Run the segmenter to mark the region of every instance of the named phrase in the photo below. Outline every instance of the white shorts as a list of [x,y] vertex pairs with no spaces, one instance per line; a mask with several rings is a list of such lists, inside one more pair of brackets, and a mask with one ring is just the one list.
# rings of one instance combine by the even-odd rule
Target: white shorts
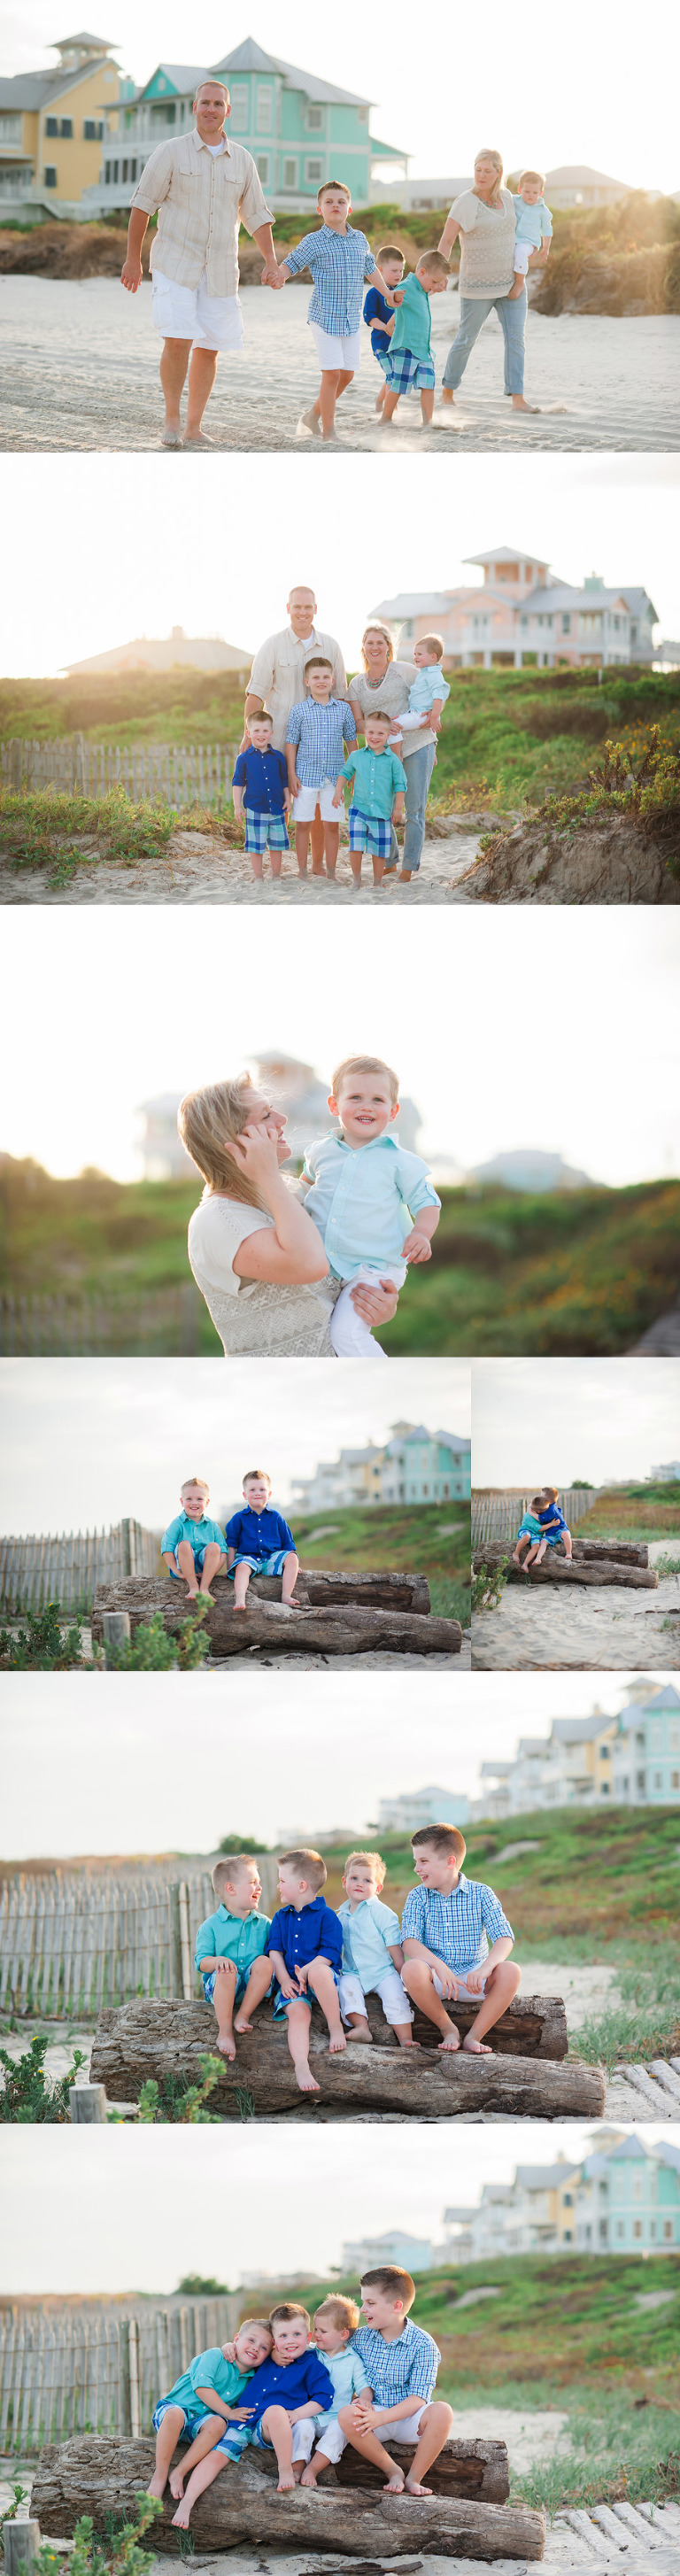
[[387,1356],[374,1341],[372,1329],[359,1315],[352,1299],[351,1288],[359,1282],[374,1284],[386,1279],[397,1288],[402,1288],[407,1274],[407,1265],[402,1262],[389,1265],[363,1264],[341,1291],[332,1311],[329,1326],[330,1339],[335,1355],[351,1358],[359,1356],[376,1357]]
[[[386,2020],[391,2027],[403,2026],[405,2022],[413,2020],[413,2013],[399,1973],[396,1967],[391,1962],[372,1990],[379,1995]],[[366,1995],[358,1975],[354,1972],[341,1973],[339,1988],[339,2001],[341,2016],[345,2021],[351,2013],[366,2015]]]
[[486,1990],[486,1978],[479,1992],[472,1992],[467,1985],[467,1975],[476,1972],[473,1962],[467,1970],[454,1970],[458,1989],[456,1998],[444,1998],[442,1984],[435,1974],[432,1980],[435,1990],[441,1999],[451,2003],[458,2002],[468,2002],[479,2006]]
[[313,335],[322,372],[337,371],[358,373],[360,364],[361,336],[358,330],[346,339],[329,335],[316,323],[312,321],[309,325]]
[[242,311],[238,296],[209,297],[205,288],[205,271],[196,289],[182,285],[154,269],[152,273],[152,315],[156,330],[163,339],[174,338],[190,342],[196,347],[223,352],[241,352],[244,336]]
[[321,819],[325,822],[334,822],[339,825],[342,818],[342,807],[334,805],[333,800],[335,782],[326,777],[319,788],[302,786],[299,795],[293,800],[292,813],[294,822],[307,823],[313,821],[318,807]]
[[529,260],[537,246],[527,241],[516,241],[514,246],[513,257],[514,272],[527,275]]
[[[388,2444],[391,2440],[404,2443],[417,2442],[423,2414],[428,2401],[423,2401],[417,2404],[417,2410],[412,2416],[385,2424],[376,2424],[375,2429],[378,2439]],[[373,2407],[372,2413],[379,2411]]]
[[302,2459],[307,2463],[310,2459],[313,2447],[317,2442],[325,2457],[335,2464],[346,2447],[346,2437],[342,2431],[338,2419],[333,2417],[325,2427],[319,2429],[318,2419],[302,2419],[293,2429],[292,2460],[296,2462]]

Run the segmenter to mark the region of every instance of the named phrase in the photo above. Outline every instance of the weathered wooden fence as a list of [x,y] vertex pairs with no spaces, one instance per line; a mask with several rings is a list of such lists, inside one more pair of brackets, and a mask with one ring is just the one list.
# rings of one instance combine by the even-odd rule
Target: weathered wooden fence
[[[478,1549],[487,1539],[505,1540],[515,1536],[522,1514],[531,1506],[531,1493],[506,1492],[502,1493],[472,1495],[472,1541],[474,1549]],[[559,1493],[558,1501],[571,1530],[606,1489],[566,1489]]]
[[[0,2007],[49,2017],[94,2016],[106,2005],[118,2005],[135,1994],[190,2000],[202,1991],[193,1960],[197,1928],[217,1904],[208,1867],[174,1879],[160,1873],[54,1873],[43,1878],[19,1875],[0,1883]],[[258,1856],[265,1911],[274,1912],[278,1871],[273,1855]]]
[[4,1356],[62,1355],[67,1356],[195,1356],[199,1350],[206,1309],[199,1291],[190,1283],[143,1296],[89,1296],[85,1293],[48,1295],[7,1294],[0,1298],[0,1353]]
[[96,743],[77,733],[71,736],[45,741],[14,738],[0,743],[0,772],[4,785],[18,790],[23,786],[85,795],[98,800],[118,786],[137,803],[147,799],[180,808],[199,802],[208,806],[230,799],[232,774],[239,746],[236,741],[214,746],[182,746],[137,742],[131,746]]
[[138,2435],[150,2430],[154,2404],[167,2392],[195,2354],[230,2339],[244,2305],[241,2292],[193,2302],[136,2303],[125,2312],[97,2309],[92,2302],[62,2313],[19,2308],[0,2322],[0,2452],[32,2453],[49,2441],[60,2442],[80,2432]]
[[132,1519],[124,1519],[114,1528],[57,1535],[0,1536],[0,1608],[6,1615],[39,1607],[50,1600],[57,1600],[65,1610],[89,1609],[96,1585],[132,1575],[156,1575],[161,1569],[160,1534],[144,1529]]

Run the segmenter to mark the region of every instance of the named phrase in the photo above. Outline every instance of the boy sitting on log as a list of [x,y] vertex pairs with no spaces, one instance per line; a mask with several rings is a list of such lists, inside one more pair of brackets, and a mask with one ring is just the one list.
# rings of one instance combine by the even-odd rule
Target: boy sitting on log
[[[194,1964],[202,1977],[205,2000],[213,2005],[217,2020],[217,2049],[232,2061],[237,2053],[233,2032],[233,2011],[245,1995],[252,1963],[263,1955],[272,1919],[258,1911],[262,1887],[255,1859],[250,1854],[240,1854],[217,1862],[212,1872],[212,1885],[219,1900],[217,1908],[197,1930]],[[270,1971],[268,1993],[273,1982]]]
[[247,1472],[243,1479],[244,1506],[231,1517],[226,1527],[227,1557],[227,1574],[234,1579],[234,1609],[244,1612],[247,1592],[252,1575],[282,1575],[281,1606],[288,1609],[295,1605],[295,1586],[299,1565],[291,1530],[281,1515],[270,1508],[271,1480],[267,1472],[260,1469]]
[[[292,2464],[295,2429],[301,2423],[333,2411],[334,2387],[328,2368],[310,2340],[310,2314],[298,2303],[282,2302],[270,2313],[269,2328],[272,2340],[271,2353],[261,2359],[248,2388],[249,2407],[232,2411],[226,2426],[213,2431],[211,2443],[200,2433],[171,2485],[181,2498],[172,2523],[182,2530],[188,2528],[192,2506],[201,2492],[219,2475],[229,2461],[237,2462],[249,2443],[262,2450],[274,2449],[279,2469],[278,2492],[290,2491],[295,2483]],[[241,2329],[232,2346],[225,2347],[226,2354],[235,2353],[240,2342]],[[191,2471],[185,2493],[184,2480]]]
[[[539,1516],[544,1500],[542,1493],[532,1497],[530,1509],[523,1513],[517,1534],[515,1549],[511,1561],[518,1569],[527,1573],[531,1564],[539,1564],[547,1550],[548,1540]],[[526,1556],[520,1554],[526,1544]]]
[[187,1585],[187,1597],[194,1600],[200,1592],[202,1598],[211,1601],[210,1581],[226,1564],[226,1538],[219,1525],[208,1517],[209,1489],[207,1482],[198,1475],[187,1479],[180,1490],[181,1511],[164,1532],[161,1544],[163,1561],[173,1579],[184,1579]]
[[545,1534],[548,1546],[554,1547],[562,1542],[566,1557],[571,1560],[572,1552],[572,1542],[571,1535],[558,1503],[558,1489],[544,1486],[541,1497],[541,1508],[538,1515],[541,1526]]
[[343,1935],[342,1968],[339,1992],[341,2016],[350,2025],[349,2040],[369,2045],[372,2036],[366,2010],[366,1993],[377,1991],[386,2019],[401,2046],[419,2045],[412,2040],[412,2011],[405,1993],[400,1972],[403,1962],[398,1916],[379,1899],[387,1868],[378,1852],[355,1851],[347,1857],[343,1875],[344,1900],[337,1912]]
[[273,1969],[278,1989],[274,2006],[274,2018],[288,2017],[288,2043],[299,2088],[304,2091],[320,2090],[309,2067],[309,2040],[313,2001],[317,2000],[328,2024],[330,2053],[344,2051],[346,2044],[339,2008],[339,1988],[342,1959],[342,1928],[337,1915],[325,1902],[321,1893],[327,1877],[326,1865],[316,1851],[303,1847],[284,1853],[278,1865],[280,1904],[268,1930],[265,1956],[254,1961],[234,2030],[245,2035],[252,2029],[249,2016],[268,1991]]
[[331,2294],[321,2304],[314,2316],[312,2331],[314,2341],[332,2380],[334,2395],[333,2406],[313,2420],[299,2420],[294,2433],[292,2451],[293,2468],[302,2485],[315,2487],[319,2476],[327,2467],[335,2465],[347,2446],[347,2438],[340,2425],[339,2417],[340,2407],[351,2402],[355,2396],[370,2402],[372,2391],[367,2383],[365,2370],[355,2354],[354,2339],[359,2322],[359,2312],[354,2302],[338,2294]]
[[[353,2340],[353,2349],[371,2386],[340,2410],[339,2422],[348,2442],[366,2459],[385,2471],[385,2493],[426,2495],[432,2491],[421,2483],[424,2472],[435,2462],[449,2435],[453,2418],[451,2408],[442,2401],[432,2402],[441,2352],[430,2335],[408,2320],[416,2285],[403,2268],[389,2265],[368,2271],[361,2280],[363,2322]],[[379,2437],[381,2432],[397,2440],[418,2445],[408,2473],[393,2461]]]
[[467,1846],[460,1830],[444,1822],[420,1828],[412,1838],[414,1866],[420,1885],[407,1896],[401,1927],[404,1954],[403,1983],[413,2003],[441,2030],[440,2048],[454,2053],[461,2047],[460,2035],[445,2010],[445,2001],[480,2001],[479,2011],[461,2046],[468,2054],[491,2054],[483,2036],[500,2018],[519,1988],[522,1972],[508,1958],[515,1938],[497,1897],[489,1885],[467,1879],[461,1869]]
[[167,2395],[157,2403],[151,2420],[157,2437],[155,2469],[147,2493],[162,2499],[174,2450],[179,2442],[191,2445],[186,2464],[170,2475],[171,2494],[177,2499],[181,2498],[188,2465],[212,2449],[230,2421],[242,2426],[247,2419],[238,2402],[244,2395],[254,2374],[271,2352],[273,2336],[269,2320],[258,2318],[243,2321],[232,2344],[211,2348],[195,2357]]

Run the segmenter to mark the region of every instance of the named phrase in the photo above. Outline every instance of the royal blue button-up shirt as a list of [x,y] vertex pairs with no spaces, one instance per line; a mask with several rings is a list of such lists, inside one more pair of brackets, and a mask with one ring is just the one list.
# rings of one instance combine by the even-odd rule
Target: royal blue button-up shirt
[[264,752],[251,747],[238,755],[231,784],[244,790],[244,806],[250,811],[280,814],[284,809],[284,793],[287,789],[287,767],[284,754],[273,746]]
[[278,1512],[268,1509],[258,1513],[244,1506],[232,1516],[226,1526],[227,1545],[241,1554],[263,1559],[283,1550],[294,1552],[294,1540],[289,1526]]
[[298,1910],[291,1904],[279,1908],[272,1920],[266,1944],[267,1954],[277,1951],[282,1954],[289,1974],[322,1956],[339,1975],[342,1964],[343,1932],[338,1916],[326,1903],[321,1894]]
[[251,2426],[259,2422],[270,2405],[278,2404],[290,2413],[309,2401],[317,2402],[321,2408],[332,2411],[334,2396],[333,2384],[330,2374],[316,2348],[310,2345],[301,2355],[284,2366],[277,2364],[270,2358],[263,2362],[252,2375],[243,2402],[252,2408]]

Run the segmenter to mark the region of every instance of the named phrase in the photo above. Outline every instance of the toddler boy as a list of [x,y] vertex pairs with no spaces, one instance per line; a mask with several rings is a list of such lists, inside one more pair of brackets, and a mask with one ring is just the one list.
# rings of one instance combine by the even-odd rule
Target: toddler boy
[[547,263],[552,235],[552,218],[543,197],[544,176],[535,171],[527,170],[520,176],[517,193],[513,193],[516,221],[514,259],[514,280],[507,300],[517,300],[524,288],[529,261],[532,251],[540,250],[540,264]]
[[321,2304],[313,2319],[313,2339],[332,2380],[334,2395],[332,2407],[312,2420],[299,2420],[293,2436],[292,2454],[294,2475],[299,2468],[301,2485],[315,2486],[319,2475],[329,2466],[335,2465],[346,2447],[346,2437],[339,2424],[339,2406],[349,2404],[356,2395],[370,2401],[372,2394],[366,2383],[366,2374],[354,2351],[352,2340],[359,2323],[359,2312],[354,2301],[332,2293]]
[[[368,2271],[361,2280],[363,2322],[354,2338],[354,2349],[373,2391],[372,2403],[364,2394],[340,2409],[340,2427],[355,2450],[386,2472],[386,2493],[429,2494],[421,2482],[424,2472],[434,2463],[450,2433],[453,2417],[451,2408],[441,2401],[432,2401],[441,2354],[433,2338],[408,2320],[416,2287],[410,2275],[400,2267],[387,2265]],[[381,2432],[399,2442],[417,2442],[416,2454],[408,2474],[395,2464],[379,2437]]]
[[173,2453],[179,2441],[192,2445],[186,2461],[170,2477],[171,2494],[180,2499],[189,2465],[213,2448],[229,2421],[239,2421],[239,2404],[257,2368],[271,2352],[273,2337],[269,2321],[260,2318],[244,2320],[232,2344],[211,2348],[195,2357],[165,2398],[158,2402],[151,2421],[157,2437],[155,2467],[147,2493],[163,2498]]
[[335,877],[339,843],[339,824],[333,792],[341,769],[344,743],[356,743],[356,725],[348,702],[333,695],[333,673],[331,664],[318,654],[311,654],[305,663],[305,679],[310,695],[293,705],[288,721],[286,744],[289,789],[294,801],[295,842],[299,873],[306,875],[310,832],[317,809],[324,826],[324,849],[327,876]]
[[333,2383],[324,2361],[309,2340],[310,2314],[297,2303],[283,2302],[270,2313],[269,2325],[272,2338],[271,2354],[261,2359],[247,2392],[249,2407],[239,2411],[240,2420],[231,2420],[205,2457],[200,2454],[196,2444],[183,2468],[184,2477],[195,2456],[197,2464],[173,2523],[187,2529],[193,2502],[230,2461],[238,2461],[247,2445],[275,2451],[279,2469],[278,2492],[293,2488],[292,2451],[295,2425],[332,2407]]
[[350,226],[351,196],[346,184],[330,179],[319,189],[317,203],[322,220],[319,230],[306,234],[280,265],[277,282],[281,284],[308,267],[313,277],[313,292],[308,309],[308,322],[314,338],[321,367],[320,391],[310,411],[302,415],[304,423],[315,435],[322,433],[325,441],[335,440],[335,407],[360,365],[361,292],[364,279],[372,276],[390,304],[391,300],[365,234]]
[[436,1230],[441,1204],[422,1159],[400,1147],[392,1131],[399,1110],[397,1075],[378,1058],[353,1055],[335,1070],[328,1106],[340,1124],[340,1133],[331,1133],[306,1151],[301,1182],[309,1188],[305,1203],[321,1233],[333,1276],[347,1282],[333,1309],[330,1324],[331,1343],[337,1356],[375,1356],[381,1351],[351,1302],[350,1285],[361,1279],[402,1287],[408,1266],[430,1260],[430,1242]]
[[343,1934],[342,1970],[339,1993],[341,2017],[350,2024],[350,2040],[370,2044],[371,2033],[366,2010],[366,1993],[378,1992],[385,2017],[401,2046],[412,2045],[412,2014],[400,1976],[403,1959],[397,1914],[379,1898],[387,1869],[378,1852],[356,1851],[348,1855],[343,1874],[344,1900],[337,1911]]
[[[543,1502],[543,1495],[537,1495],[532,1498],[530,1510],[523,1514],[520,1522],[512,1563],[526,1573],[531,1563],[540,1563],[546,1552],[548,1542],[538,1516]],[[526,1544],[526,1556],[522,1553]]]
[[243,1480],[244,1505],[230,1519],[226,1526],[227,1574],[234,1579],[234,1611],[243,1611],[251,1576],[282,1576],[281,1605],[288,1610],[295,1605],[295,1586],[299,1565],[292,1532],[282,1516],[270,1508],[271,1480],[267,1472],[260,1469],[247,1472]]
[[243,1998],[252,1961],[264,1953],[271,1918],[259,1912],[259,1901],[262,1891],[256,1860],[249,1854],[239,1854],[217,1862],[212,1872],[212,1884],[219,1901],[216,1910],[199,1926],[195,1946],[195,1965],[202,1978],[205,1999],[214,2006],[217,2022],[217,2048],[231,2061],[236,2053],[232,2024],[234,2008]]
[[[364,301],[363,317],[371,332],[372,351],[384,373],[396,316],[396,307],[391,306],[375,286],[371,285]],[[389,292],[392,296],[402,279],[405,264],[403,256],[395,245],[384,245],[377,254],[379,268]],[[382,409],[386,387],[384,381],[376,401],[376,409]]]
[[221,1527],[208,1516],[209,1491],[208,1482],[194,1475],[180,1489],[181,1512],[168,1526],[161,1539],[161,1554],[172,1579],[185,1579],[189,1600],[199,1595],[211,1602],[210,1581],[226,1564],[226,1540]]
[[392,824],[402,823],[407,775],[398,756],[388,746],[391,718],[378,708],[365,717],[365,750],[351,752],[340,771],[333,799],[334,806],[342,806],[344,780],[352,779],[352,796],[349,812],[350,861],[354,883],[360,885],[363,853],[368,850],[372,858],[374,885],[381,885],[391,845]]
[[443,707],[450,694],[450,687],[440,667],[444,650],[444,642],[440,636],[433,634],[419,639],[414,646],[413,659],[416,669],[416,675],[410,687],[408,711],[394,721],[390,742],[397,743],[404,731],[415,730],[426,723],[434,734],[439,733]]
[[266,1956],[254,1962],[234,2029],[243,2034],[251,2029],[249,2016],[268,1989],[273,1968],[278,1987],[274,2008],[274,2018],[287,2017],[289,2047],[299,2088],[304,2091],[320,2090],[309,2068],[309,2041],[313,2000],[318,2002],[328,2024],[330,2054],[345,2050],[346,2042],[340,2016],[338,1993],[342,1960],[342,1930],[337,1914],[325,1903],[321,1893],[328,1874],[321,1855],[305,1846],[283,1854],[278,1866],[280,1904],[267,1933]]
[[487,1884],[466,1879],[461,1869],[467,1846],[460,1830],[446,1823],[420,1828],[412,1838],[414,1866],[420,1885],[408,1894],[400,1928],[404,1953],[403,1982],[409,1997],[441,2031],[440,2048],[456,2052],[461,2045],[458,2031],[445,2012],[445,2001],[480,2001],[479,2011],[462,2044],[466,2053],[489,2054],[483,2037],[504,2012],[519,1986],[521,1973],[508,1959],[515,1939],[496,1894]]
[[285,818],[291,803],[285,755],[272,744],[273,717],[264,707],[259,714],[253,714],[249,722],[250,746],[239,752],[232,779],[234,812],[237,822],[245,810],[246,831],[245,849],[252,859],[254,877],[262,880],[264,852],[269,850],[273,877],[281,876],[282,852],[290,847]]
[[394,415],[400,396],[412,389],[419,391],[423,426],[431,422],[434,409],[435,370],[431,352],[431,295],[446,292],[449,276],[448,262],[436,249],[422,254],[414,272],[408,274],[402,287],[394,292],[397,314],[385,368],[386,384],[379,425],[384,428]]

